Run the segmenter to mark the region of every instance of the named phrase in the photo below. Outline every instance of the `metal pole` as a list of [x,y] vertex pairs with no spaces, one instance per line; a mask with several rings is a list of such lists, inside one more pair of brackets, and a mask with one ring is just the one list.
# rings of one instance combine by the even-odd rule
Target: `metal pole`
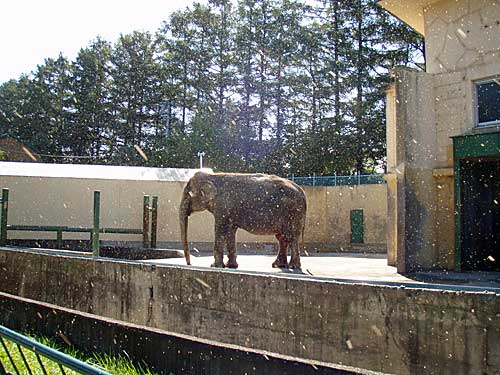
[[149,227],[149,223],[150,197],[149,195],[145,195],[143,199],[143,246],[144,248],[148,248],[150,246],[148,236]]
[[7,233],[8,211],[9,189],[6,188],[2,189],[1,211],[0,216],[1,214],[0,223],[0,245],[6,245],[7,243]]
[[157,246],[157,222],[158,202],[158,197],[153,195],[152,199],[152,203],[151,224],[151,248],[156,248]]
[[198,156],[200,159],[200,169],[203,169],[203,156],[205,156],[205,152],[201,151],[199,153],[198,151]]
[[360,181],[361,173],[362,172],[358,171],[358,185],[360,185]]
[[334,178],[334,186],[337,186],[337,174],[335,171]]
[[100,251],[99,246],[99,237],[100,215],[100,191],[94,191],[94,206],[93,217],[92,242],[92,251],[94,256],[99,256]]

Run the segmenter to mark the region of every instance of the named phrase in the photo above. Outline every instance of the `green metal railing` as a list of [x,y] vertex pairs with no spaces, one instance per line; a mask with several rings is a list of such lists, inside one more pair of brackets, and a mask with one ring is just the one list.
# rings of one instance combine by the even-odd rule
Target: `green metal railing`
[[8,225],[9,189],[2,189],[0,228],[0,245],[6,245],[8,240],[7,235],[7,231],[35,231],[56,232],[56,247],[62,248],[62,232],[85,233],[89,233],[92,251],[94,256],[99,256],[100,248],[100,244],[99,237],[100,233],[127,234],[142,234],[144,247],[156,248],[157,230],[157,226],[158,196],[152,196],[152,204],[150,204],[150,196],[144,196],[143,205],[143,227],[139,229],[129,228],[120,228],[100,227],[100,191],[94,191],[93,210],[93,227],[87,227],[55,226],[31,225]]
[[384,184],[386,183],[383,177],[383,174],[373,174],[369,175],[363,175],[341,176],[333,175],[335,176],[321,176],[299,177],[289,177],[289,179],[300,185],[307,186],[350,186],[354,185],[375,184]]
[[8,210],[8,206],[9,190],[5,188],[3,189],[2,190],[2,197],[0,202],[1,206],[0,213],[0,245],[2,245],[6,244],[7,240],[7,224]]
[[[6,355],[15,374],[27,374],[40,373],[35,370],[41,370],[43,374],[48,375],[48,370],[44,364],[41,357],[52,361],[57,364],[61,374],[66,375],[64,368],[70,369],[80,374],[91,375],[111,375],[110,373],[81,361],[35,341],[27,337],[5,327],[0,324],[0,343]],[[14,353],[7,347],[6,340],[13,342],[19,354],[23,366],[14,360]],[[26,353],[33,353],[36,358],[39,367],[31,365],[27,359]],[[0,360],[0,374],[13,374],[6,371],[6,366]]]

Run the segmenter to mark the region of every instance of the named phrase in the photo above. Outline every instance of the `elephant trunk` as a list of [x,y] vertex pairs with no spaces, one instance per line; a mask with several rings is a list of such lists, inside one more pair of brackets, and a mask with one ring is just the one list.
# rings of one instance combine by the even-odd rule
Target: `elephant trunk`
[[188,218],[191,213],[189,197],[185,195],[182,200],[179,215],[180,224],[181,238],[182,245],[187,265],[190,265],[190,254],[187,237],[188,222]]

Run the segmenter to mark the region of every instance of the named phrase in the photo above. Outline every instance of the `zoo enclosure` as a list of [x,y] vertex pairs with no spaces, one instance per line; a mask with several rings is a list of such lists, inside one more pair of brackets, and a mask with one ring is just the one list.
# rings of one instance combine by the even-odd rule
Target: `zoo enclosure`
[[[157,238],[158,196],[153,196],[151,201],[149,194],[143,197],[143,227],[139,229],[131,228],[120,228],[100,227],[100,191],[94,191],[93,210],[93,227],[79,227],[43,225],[8,225],[8,219],[9,197],[9,189],[4,188],[2,191],[2,197],[0,201],[1,206],[0,215],[0,245],[7,245],[7,231],[34,231],[57,232],[56,245],[59,249],[62,245],[62,232],[72,232],[77,233],[86,232],[90,234],[90,239],[93,255],[98,256],[100,251],[99,236],[100,233],[130,234],[142,234],[144,247],[156,248],[157,244]],[[150,228],[150,240],[147,234]]]
[[[145,195],[157,195],[162,206],[158,213],[158,247],[169,249],[180,249],[179,206],[185,184],[198,170],[57,164],[0,162],[0,187],[10,188],[10,200],[15,203],[15,208],[9,212],[9,223],[29,225],[69,225],[77,227],[92,227],[92,191],[101,191],[101,227],[142,228],[142,200],[136,199]],[[351,211],[363,209],[364,238],[362,246],[355,245],[357,249],[368,247],[385,251],[386,238],[387,184],[363,184],[365,178],[360,178],[361,185],[354,184],[357,180],[351,176],[345,180],[350,181],[355,185],[341,185],[342,176],[337,176],[337,186],[321,186],[317,179],[314,186],[304,186],[308,203],[308,209],[304,242],[310,251],[351,250]],[[192,215],[189,224],[189,241],[200,250],[211,250],[213,245],[213,217],[208,211]],[[137,248],[142,247],[142,236],[127,234],[100,233],[100,246],[123,246]],[[238,246],[253,249],[269,249],[276,244],[275,236],[257,236],[244,231],[238,231]],[[35,241],[46,241],[55,242],[55,232],[9,231],[9,242],[28,243]],[[88,233],[65,233],[63,241],[88,241]]]

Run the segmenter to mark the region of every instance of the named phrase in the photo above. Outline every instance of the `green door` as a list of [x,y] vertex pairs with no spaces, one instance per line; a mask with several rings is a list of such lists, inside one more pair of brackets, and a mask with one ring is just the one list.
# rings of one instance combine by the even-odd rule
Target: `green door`
[[500,271],[500,158],[496,159],[465,159],[460,161],[460,200],[461,220],[460,224],[461,270],[466,271]]
[[359,209],[355,210],[351,210],[351,242],[354,243],[363,243],[364,241],[364,229],[363,210]]
[[486,133],[469,134],[453,137],[454,157],[454,164],[455,224],[455,270],[460,271],[500,271],[500,132],[494,129],[490,132]]

